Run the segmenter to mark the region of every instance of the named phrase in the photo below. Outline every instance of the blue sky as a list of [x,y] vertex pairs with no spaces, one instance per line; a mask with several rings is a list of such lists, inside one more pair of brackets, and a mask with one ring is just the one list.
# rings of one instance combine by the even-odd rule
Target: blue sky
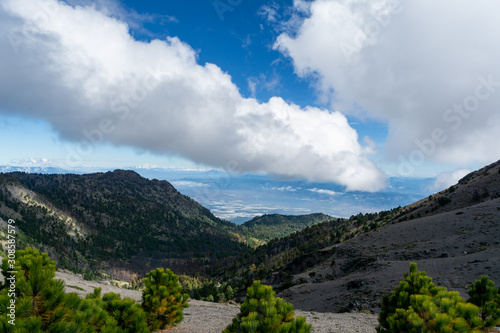
[[451,184],[469,171],[500,158],[500,148],[497,144],[500,125],[500,70],[497,64],[500,48],[497,36],[500,26],[494,14],[499,9],[496,1],[424,1],[416,2],[347,0],[279,1],[219,0],[160,1],[70,0],[23,1],[5,0],[0,7],[0,139],[3,144],[0,165],[47,165],[82,170],[95,168],[162,167],[220,169],[237,176],[249,173],[262,173],[281,179],[301,179],[334,183],[353,191],[383,191],[388,177],[440,177],[444,187]]

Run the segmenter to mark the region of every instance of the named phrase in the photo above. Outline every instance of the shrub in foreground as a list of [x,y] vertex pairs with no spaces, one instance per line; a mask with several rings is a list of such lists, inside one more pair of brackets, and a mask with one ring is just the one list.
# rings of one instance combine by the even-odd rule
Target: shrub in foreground
[[[7,257],[2,260],[2,272],[7,278],[0,291],[0,333],[23,333],[54,332],[91,333],[95,332],[106,333],[150,333],[145,319],[147,315],[143,310],[140,305],[130,298],[121,299],[120,295],[113,293],[107,293],[101,298],[101,289],[97,288],[83,299],[75,293],[64,293],[65,283],[61,280],[55,279],[55,262],[50,260],[46,253],[40,253],[38,249],[27,248],[15,252],[15,260],[9,262]],[[15,283],[10,283],[11,277]],[[10,271],[15,272],[12,277]],[[11,303],[15,298],[15,305]],[[14,267],[9,266],[15,263]]]
[[470,296],[469,301],[479,307],[481,319],[484,321],[484,326],[488,328],[500,325],[500,297],[498,288],[494,287],[495,283],[490,280],[488,276],[482,276],[480,280],[476,280],[473,284],[471,284],[467,293]]
[[[64,293],[64,281],[55,279],[55,262],[50,260],[46,253],[41,254],[37,249],[26,248],[28,249],[15,251],[15,269],[10,269],[8,259],[4,258],[2,264],[2,272],[7,278],[6,282],[0,292],[0,332],[110,332],[118,333],[122,332],[119,328],[116,321],[103,309],[97,300],[91,299],[82,299],[75,293]],[[9,279],[12,275],[7,271],[15,271],[15,290],[11,290]],[[11,309],[13,296],[15,296],[15,309]],[[11,321],[15,314],[14,326]]]
[[[467,302],[455,291],[448,291],[443,287],[438,287],[432,282],[432,278],[428,277],[425,272],[417,271],[417,263],[411,263],[409,273],[404,273],[404,279],[390,295],[384,295],[382,301],[382,307],[379,317],[379,325],[376,332],[398,333],[405,332],[449,333],[447,332],[479,333],[492,327],[495,320],[490,311],[493,307],[495,290],[491,290],[492,285],[486,281],[478,282],[472,286],[470,291],[471,301],[475,296],[478,304],[483,306],[483,310],[474,304]],[[483,313],[483,319],[478,315]],[[489,321],[485,318],[493,318]]]
[[120,329],[119,332],[124,333],[150,333],[146,321],[146,314],[135,300],[128,298],[121,299],[120,295],[112,292],[108,292],[101,297],[101,288],[95,288],[93,294],[87,294],[86,299],[89,300],[93,300],[103,309],[116,321],[117,325]]
[[252,286],[247,289],[246,299],[241,306],[241,311],[229,326],[222,333],[238,333],[242,332],[255,333],[309,333],[311,330],[311,325],[306,323],[304,317],[300,317],[294,318],[293,306],[280,298],[276,298],[272,287],[268,286],[262,285],[260,281],[254,281]]

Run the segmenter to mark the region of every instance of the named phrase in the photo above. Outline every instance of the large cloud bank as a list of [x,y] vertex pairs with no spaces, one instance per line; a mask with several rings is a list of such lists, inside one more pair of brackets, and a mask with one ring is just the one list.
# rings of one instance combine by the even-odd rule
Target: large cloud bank
[[322,97],[331,101],[334,108],[345,113],[374,118],[388,123],[389,134],[385,147],[386,157],[393,161],[399,161],[401,174],[410,173],[428,161],[466,166],[470,163],[488,163],[500,158],[500,146],[497,141],[500,130],[500,40],[498,34],[500,27],[500,2],[492,0],[420,0],[416,1],[382,0],[322,0],[308,1],[296,0],[293,5],[297,15],[288,24],[289,31],[280,35],[276,41],[275,48],[291,58],[298,76],[313,78]]
[[4,113],[46,119],[62,139],[79,143],[68,146],[67,164],[77,164],[92,154],[93,147],[103,142],[134,147],[161,154],[176,154],[197,162],[224,168],[231,172],[265,172],[283,177],[301,177],[313,180],[333,181],[346,186],[348,190],[376,191],[384,186],[384,176],[366,156],[367,150],[358,143],[358,136],[341,113],[309,107],[302,109],[275,96],[266,103],[242,97],[230,77],[214,64],[198,65],[195,50],[174,36],[165,41],[155,40],[148,43],[135,40],[130,35],[126,24],[91,7],[72,6],[52,0],[5,0],[0,5],[0,110]]

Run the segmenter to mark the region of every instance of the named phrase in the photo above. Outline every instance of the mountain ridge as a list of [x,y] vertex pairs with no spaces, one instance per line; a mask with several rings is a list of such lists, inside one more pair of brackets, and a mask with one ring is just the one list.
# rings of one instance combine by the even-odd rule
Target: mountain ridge
[[265,214],[264,215],[258,216],[237,226],[236,230],[243,236],[253,245],[262,245],[274,239],[279,239],[316,224],[332,219],[332,217],[322,213],[312,213],[314,214],[300,215]]

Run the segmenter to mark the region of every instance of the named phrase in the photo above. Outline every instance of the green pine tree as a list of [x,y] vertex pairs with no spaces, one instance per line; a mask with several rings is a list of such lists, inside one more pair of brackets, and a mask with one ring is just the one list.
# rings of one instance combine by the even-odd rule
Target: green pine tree
[[[27,248],[24,250],[19,250],[15,252],[15,266],[11,268],[8,258],[2,259],[2,274],[8,278],[5,280],[2,298],[2,307],[0,313],[4,313],[3,305],[8,306],[12,295],[8,295],[7,291],[9,287],[9,278],[16,278],[15,279],[16,311],[16,324],[19,322],[18,328],[28,324],[29,327],[40,327],[47,328],[51,321],[54,313],[57,308],[64,300],[64,283],[60,280],[55,280],[55,262],[51,260],[45,252],[41,254],[37,249]],[[11,275],[8,271],[13,271],[17,273]]]
[[[15,325],[8,324],[8,307],[12,298],[9,294],[10,289],[7,282],[0,293],[0,332],[96,332],[121,333],[116,321],[102,308],[100,303],[92,299],[83,300],[75,293],[64,293],[64,281],[55,279],[55,262],[51,261],[46,253],[41,253],[35,249],[16,250],[14,268],[16,281],[15,286],[16,301],[15,306]],[[6,274],[10,267],[6,257],[2,263],[2,272]]]
[[234,292],[232,287],[230,286],[232,285],[227,285],[225,292],[226,299],[228,300],[232,300],[234,297]]
[[142,310],[141,306],[132,299],[128,298],[121,299],[121,295],[111,292],[104,294],[101,299],[101,288],[95,288],[93,293],[85,295],[87,300],[93,300],[111,316],[117,322],[117,326],[120,328],[120,332],[127,333],[148,333],[150,332],[147,326],[146,319],[146,313]]
[[473,284],[471,284],[467,293],[470,297],[468,301],[480,308],[480,314],[486,328],[491,328],[500,324],[500,297],[498,288],[495,288],[495,283],[490,280],[488,276],[482,276],[480,280],[476,280]]
[[165,272],[163,268],[158,268],[146,274],[144,281],[145,288],[142,297],[142,307],[147,314],[147,320],[148,326],[152,331],[160,329],[164,329],[167,325],[173,325],[179,323],[183,320],[183,309],[189,306],[187,302],[188,294],[182,294],[182,288],[178,281],[178,276],[168,269]]
[[382,299],[382,307],[379,316],[379,321],[380,325],[377,329],[378,332],[388,332],[387,330],[389,326],[387,320],[390,315],[396,313],[396,309],[402,309],[407,310],[410,306],[410,296],[417,294],[435,296],[441,290],[432,281],[432,277],[427,277],[425,272],[421,272],[417,271],[417,263],[410,263],[410,272],[404,274],[404,280],[400,282],[399,286],[389,295],[384,295]]
[[426,276],[425,272],[417,271],[417,263],[410,263],[410,272],[404,274],[404,279],[390,295],[383,295],[382,305],[377,332],[394,333],[406,332],[411,333],[423,332],[430,333],[446,333],[450,332],[479,333],[483,327],[483,322],[479,316],[479,308],[473,304],[467,302],[456,292],[449,292],[443,287],[438,287],[433,283],[431,278]]
[[301,317],[294,318],[293,306],[280,298],[276,298],[272,287],[268,286],[262,285],[260,281],[254,281],[252,286],[248,288],[245,302],[241,306],[241,311],[228,327],[222,333],[240,333],[244,332],[249,333],[309,333],[311,329],[311,325],[305,322],[305,318]]

